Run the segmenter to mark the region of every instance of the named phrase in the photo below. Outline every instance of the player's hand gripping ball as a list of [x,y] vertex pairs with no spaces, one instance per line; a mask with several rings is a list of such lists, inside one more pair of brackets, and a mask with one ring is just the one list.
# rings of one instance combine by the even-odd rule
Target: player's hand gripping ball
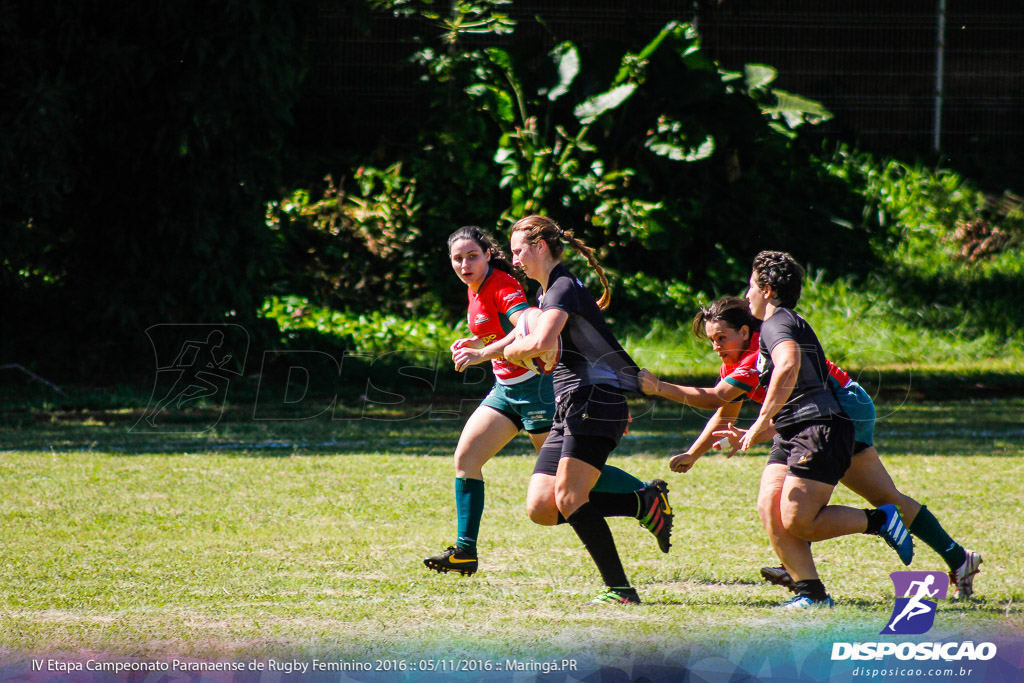
[[[559,335],[554,346],[546,350],[540,355],[524,360],[522,365],[539,374],[552,374],[560,359],[562,351],[561,339]],[[532,307],[523,311],[516,322],[515,334],[517,339],[527,336],[537,325],[542,312],[540,308]]]

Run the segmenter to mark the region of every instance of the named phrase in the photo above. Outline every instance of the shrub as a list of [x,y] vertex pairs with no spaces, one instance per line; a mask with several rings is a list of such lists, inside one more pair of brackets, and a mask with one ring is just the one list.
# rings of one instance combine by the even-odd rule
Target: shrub
[[419,209],[416,197],[416,182],[403,176],[400,163],[383,170],[365,166],[357,169],[348,191],[328,174],[321,189],[299,189],[267,206],[266,223],[277,240],[278,276],[272,284],[272,291],[311,297],[317,305],[336,308],[372,308],[385,311],[409,313],[416,310],[415,301],[428,290],[429,279],[422,278],[422,258],[416,249],[421,233],[416,223]]

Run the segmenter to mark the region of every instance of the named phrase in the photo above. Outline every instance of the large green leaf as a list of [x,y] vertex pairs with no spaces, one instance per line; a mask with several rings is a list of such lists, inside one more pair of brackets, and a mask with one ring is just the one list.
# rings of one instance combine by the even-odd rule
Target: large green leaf
[[484,50],[493,63],[500,67],[506,74],[510,74],[514,73],[514,69],[511,56],[507,51],[500,48],[491,47]]
[[551,55],[556,63],[559,81],[547,94],[548,101],[553,101],[568,92],[570,86],[580,71],[580,62],[579,53],[575,45],[570,42],[564,42],[552,51]]
[[624,84],[616,87],[606,92],[588,99],[575,108],[574,114],[581,123],[586,125],[594,122],[598,117],[607,112],[618,107],[630,97],[636,89],[636,84]]
[[[684,126],[683,122],[662,115],[658,121],[656,130],[651,132],[644,145],[654,153],[676,161],[692,162],[707,158],[714,154],[716,147],[716,142],[714,136],[701,126],[694,129],[694,125]],[[689,143],[691,139],[701,141],[695,144]],[[684,127],[690,129],[690,135],[685,131]]]
[[505,123],[511,123],[515,122],[514,103],[512,96],[506,91],[494,86],[486,84],[474,84],[465,89],[466,93],[481,100],[483,109],[491,111],[494,116]]
[[776,69],[770,66],[762,64],[746,64],[744,67],[744,76],[747,89],[750,90],[766,87],[776,79],[778,73]]
[[772,93],[776,99],[775,106],[762,107],[763,112],[774,119],[783,119],[790,129],[794,129],[805,123],[817,124],[832,118],[832,113],[825,108],[820,102],[806,98],[778,89],[772,89]]
[[663,141],[648,140],[644,145],[654,153],[672,160],[689,162],[696,161],[710,157],[714,152],[716,147],[714,137],[709,134],[697,146],[675,144]]

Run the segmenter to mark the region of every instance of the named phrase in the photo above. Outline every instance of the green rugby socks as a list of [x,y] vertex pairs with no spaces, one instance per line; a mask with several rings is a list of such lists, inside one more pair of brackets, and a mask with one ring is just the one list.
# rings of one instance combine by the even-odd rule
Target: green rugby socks
[[629,473],[616,467],[607,464],[601,469],[601,474],[594,486],[591,493],[628,493],[633,492],[646,486],[646,483]]
[[940,555],[952,571],[956,571],[963,563],[966,558],[966,552],[963,547],[953,540],[926,506],[922,505],[912,524],[908,526],[908,531],[914,536],[918,538]]
[[476,544],[485,502],[485,489],[484,482],[477,479],[455,478],[455,498],[456,502],[458,535],[456,544],[458,548],[476,554]]

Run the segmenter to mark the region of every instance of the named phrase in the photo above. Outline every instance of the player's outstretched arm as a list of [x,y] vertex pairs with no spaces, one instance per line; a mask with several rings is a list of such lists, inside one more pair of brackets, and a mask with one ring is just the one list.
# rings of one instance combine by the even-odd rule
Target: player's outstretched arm
[[742,395],[742,390],[722,380],[714,388],[705,388],[674,384],[661,380],[646,369],[641,369],[638,375],[642,392],[647,395],[661,397],[696,408],[710,410],[715,410]]
[[701,433],[686,452],[673,456],[670,460],[669,466],[672,471],[680,473],[687,473],[700,457],[716,446],[716,438],[713,433],[723,426],[734,421],[739,414],[742,402],[726,403],[720,407],[713,416],[709,419]]

